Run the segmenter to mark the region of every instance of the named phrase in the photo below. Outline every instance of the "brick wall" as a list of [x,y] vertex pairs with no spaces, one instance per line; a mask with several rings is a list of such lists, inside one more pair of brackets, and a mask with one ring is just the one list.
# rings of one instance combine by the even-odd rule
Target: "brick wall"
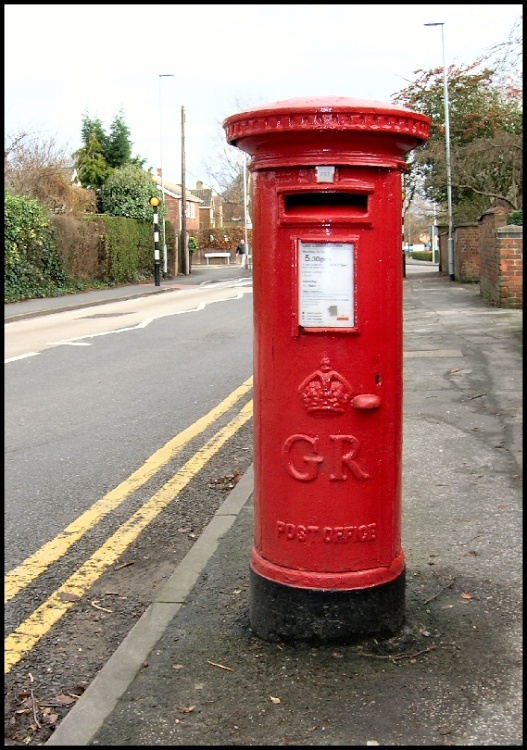
[[492,304],[502,307],[523,308],[523,226],[506,225],[507,210],[503,209],[494,209],[483,214],[479,221],[480,271],[480,290],[481,296]]
[[454,268],[455,280],[463,283],[478,282],[480,275],[479,236],[479,228],[477,223],[456,225],[453,236],[454,240]]
[[523,309],[523,226],[509,225],[497,229],[497,249],[500,259],[499,290],[499,306]]
[[478,223],[480,266],[480,292],[482,297],[493,304],[500,305],[500,278],[501,274],[500,265],[500,253],[497,243],[497,229],[506,225],[507,210],[497,207],[486,212],[479,218]]

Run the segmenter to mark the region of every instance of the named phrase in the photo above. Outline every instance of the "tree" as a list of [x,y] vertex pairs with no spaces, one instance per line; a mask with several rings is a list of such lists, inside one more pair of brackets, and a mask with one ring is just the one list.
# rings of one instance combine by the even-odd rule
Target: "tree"
[[106,134],[101,120],[97,118],[92,119],[86,112],[83,116],[81,134],[83,146],[75,152],[74,157],[80,181],[83,186],[99,190],[108,178],[112,169],[118,168],[130,163],[142,168],[146,160],[138,156],[131,158],[132,144],[130,140],[130,131],[125,122],[122,110],[114,118],[111,124],[110,133]]
[[95,139],[100,145],[103,152],[105,151],[107,144],[107,138],[102,121],[98,118],[92,119],[86,111],[83,115],[81,131],[81,136],[83,144],[86,146],[90,140]]
[[[81,131],[83,146],[75,152],[74,157],[79,180],[82,186],[94,190],[97,196],[97,207],[100,212],[113,213],[110,208],[113,204],[108,192],[105,192],[104,203],[107,208],[103,207],[102,189],[112,175],[114,170],[122,168],[128,165],[133,167],[137,170],[142,171],[146,160],[139,156],[132,157],[132,143],[130,139],[130,131],[125,122],[123,114],[121,110],[114,118],[111,124],[110,133],[106,134],[101,120],[97,118],[92,119],[86,112],[83,116]],[[119,211],[128,210],[125,206],[127,201],[116,202]],[[116,183],[120,182],[122,175],[116,177]],[[121,212],[115,215],[126,215]]]
[[[500,73],[484,64],[491,58],[483,58],[470,65],[448,67],[448,85],[450,117],[452,192],[454,218],[456,222],[475,220],[483,211],[494,205],[502,205],[511,209],[520,209],[522,197],[522,107],[519,88],[510,84],[511,76],[504,77],[502,65]],[[447,183],[444,108],[443,68],[428,71],[418,70],[416,80],[393,97],[394,102],[428,115],[432,122],[429,141],[411,154],[409,173],[405,179],[406,193],[412,192],[420,184],[425,196],[435,203],[445,204]]]
[[508,37],[506,41],[491,47],[485,59],[490,66],[494,68],[501,86],[516,92],[518,97],[522,97],[522,82],[523,78],[522,59],[522,18],[520,17],[514,22]]
[[12,195],[23,196],[40,201],[43,206],[55,213],[71,213],[76,215],[95,211],[95,197],[93,193],[73,184],[73,167],[64,150],[58,146],[53,138],[48,139],[26,132],[20,132],[6,137],[4,166],[5,172],[5,187]]
[[106,147],[104,150],[104,154],[107,164],[112,168],[116,168],[121,167],[130,162],[132,149],[132,145],[130,139],[130,130],[125,124],[122,111],[113,119],[110,129],[110,133],[106,141]]
[[87,141],[84,146],[77,150],[74,154],[75,163],[79,180],[82,186],[97,192],[109,177],[111,170],[105,158],[103,146],[94,133],[89,133]]
[[[215,189],[222,198],[224,203],[224,214],[228,222],[230,214],[238,215],[240,208],[243,213],[243,186],[244,160],[247,156],[237,148],[227,143],[222,122],[217,122],[218,131],[214,139],[213,153],[204,164],[204,169],[211,184],[215,185]],[[252,217],[252,175],[246,168],[246,194],[248,215]],[[233,111],[245,111],[258,104],[237,99]]]
[[115,216],[119,216],[152,222],[152,208],[149,202],[150,198],[155,195],[161,199],[161,193],[157,189],[151,174],[131,164],[127,164],[122,167],[113,170],[101,190],[101,204],[102,212]]

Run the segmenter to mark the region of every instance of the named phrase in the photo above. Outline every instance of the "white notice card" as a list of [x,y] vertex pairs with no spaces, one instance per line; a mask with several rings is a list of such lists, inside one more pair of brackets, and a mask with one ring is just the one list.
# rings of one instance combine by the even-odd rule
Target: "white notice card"
[[354,247],[353,243],[299,242],[299,322],[302,327],[324,327],[337,328],[354,326]]

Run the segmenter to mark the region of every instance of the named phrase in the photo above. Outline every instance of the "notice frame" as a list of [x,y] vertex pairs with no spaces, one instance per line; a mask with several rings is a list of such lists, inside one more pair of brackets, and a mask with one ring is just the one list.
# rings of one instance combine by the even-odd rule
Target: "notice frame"
[[356,243],[352,241],[329,241],[297,239],[297,249],[298,326],[302,331],[332,330],[345,332],[351,330],[355,331],[355,257]]

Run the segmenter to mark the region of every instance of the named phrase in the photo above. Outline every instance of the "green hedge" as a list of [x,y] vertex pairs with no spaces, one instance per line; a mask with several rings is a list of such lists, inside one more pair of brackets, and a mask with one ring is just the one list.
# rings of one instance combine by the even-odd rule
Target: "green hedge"
[[62,294],[67,287],[68,278],[65,272],[61,255],[54,242],[49,212],[38,201],[19,196],[14,196],[6,192],[4,203],[4,302],[9,302],[31,298],[40,298]]
[[[102,215],[98,217],[104,221],[105,227],[104,241],[105,253],[105,259],[104,278],[111,283],[128,283],[153,278],[155,268],[153,223],[126,218]],[[174,247],[175,236],[171,223],[166,221],[166,228],[168,263],[169,268],[173,267]],[[163,265],[163,247],[160,239],[159,246],[161,265]]]
[[[96,214],[78,218],[52,215],[37,201],[5,193],[4,213],[5,256],[4,267],[4,302],[13,302],[32,298],[58,296],[88,289],[153,279],[155,267],[153,222]],[[168,270],[174,269],[175,235],[171,222],[166,221]],[[163,251],[160,246],[161,262]]]
[[432,252],[430,251],[415,251],[409,253],[409,256],[414,259],[418,260],[427,261],[432,261]]

